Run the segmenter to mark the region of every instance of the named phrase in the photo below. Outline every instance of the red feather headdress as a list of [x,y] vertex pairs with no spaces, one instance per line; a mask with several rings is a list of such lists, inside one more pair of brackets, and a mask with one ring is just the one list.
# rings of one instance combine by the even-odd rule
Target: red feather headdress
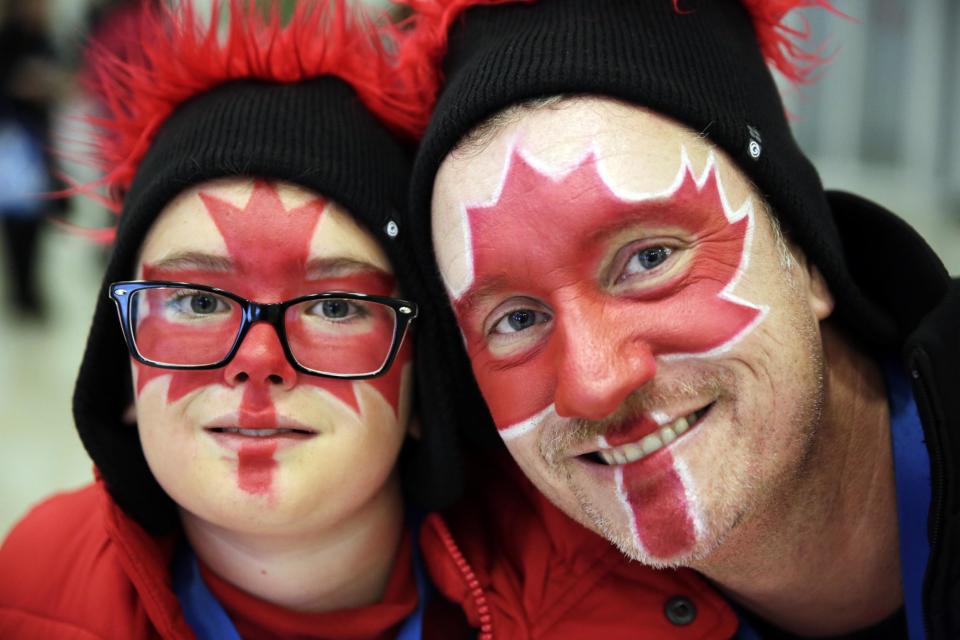
[[[442,81],[440,66],[447,50],[449,30],[454,21],[466,10],[475,6],[525,2],[530,3],[538,0],[393,0],[414,10],[414,14],[405,25],[412,33],[404,40],[400,55],[400,66],[409,74],[413,75],[419,88],[419,102],[429,112],[434,104]],[[761,52],[768,64],[795,83],[807,83],[813,80],[816,70],[830,58],[824,54],[823,46],[810,49],[806,47],[811,38],[811,30],[807,21],[802,21],[800,27],[791,27],[785,23],[786,15],[795,9],[808,8],[821,8],[844,17],[828,0],[740,0],[751,15]],[[682,8],[683,0],[672,0],[675,11],[682,14],[689,11]]]
[[[290,20],[282,25],[276,2],[265,12],[252,0],[215,1],[210,20],[199,14],[193,0],[182,0],[172,6],[144,4],[132,30],[123,40],[136,45],[122,55],[95,42],[90,45],[88,83],[102,106],[101,114],[86,119],[95,128],[91,161],[106,175],[90,185],[73,185],[73,191],[97,198],[117,213],[121,208],[123,192],[129,187],[139,165],[162,124],[181,103],[221,83],[241,79],[256,79],[281,83],[294,83],[323,75],[337,76],[351,85],[366,108],[398,135],[410,138],[423,127],[422,111],[411,97],[415,91],[404,72],[395,65],[395,54],[402,36],[386,19],[374,24],[370,18],[348,9],[345,0],[299,1]],[[110,197],[102,199],[94,192],[97,187],[106,187]],[[226,25],[221,19],[226,8]]]

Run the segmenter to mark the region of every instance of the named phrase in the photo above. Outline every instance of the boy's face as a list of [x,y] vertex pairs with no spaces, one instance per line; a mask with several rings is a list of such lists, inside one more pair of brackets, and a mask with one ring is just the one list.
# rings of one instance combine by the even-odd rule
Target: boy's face
[[[396,487],[393,469],[408,427],[411,386],[411,350],[407,339],[389,371],[369,380],[340,380],[299,373],[289,364],[273,326],[260,322],[251,327],[233,359],[224,367],[208,370],[169,370],[133,362],[138,430],[148,463],[158,481],[186,515],[235,531],[266,532],[281,529],[288,534],[334,524]],[[137,278],[187,282],[220,288],[260,303],[273,303],[312,293],[338,291],[383,295],[396,294],[390,263],[372,236],[336,205],[298,187],[236,178],[206,183],[185,192],[167,206],[148,233],[137,264]]]

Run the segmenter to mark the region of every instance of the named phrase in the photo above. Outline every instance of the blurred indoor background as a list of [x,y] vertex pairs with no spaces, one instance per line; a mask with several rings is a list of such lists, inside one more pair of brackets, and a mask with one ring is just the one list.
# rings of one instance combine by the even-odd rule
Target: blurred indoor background
[[[954,114],[960,113],[960,3],[950,0],[835,0],[834,5],[856,19],[848,21],[807,11],[814,34],[828,36],[833,59],[816,85],[783,90],[799,141],[816,162],[826,185],[863,194],[900,213],[926,237],[954,275],[960,275],[960,123]],[[105,258],[104,249],[49,223],[51,217],[94,228],[108,224],[111,218],[97,203],[77,197],[58,205],[44,203],[18,207],[0,198],[0,353],[0,538],[31,504],[54,491],[80,486],[92,478],[92,468],[73,427],[69,402]],[[66,156],[77,153],[85,134],[77,118],[95,108],[76,81],[83,40],[90,31],[108,33],[113,20],[122,19],[123,2],[104,0],[0,0],[4,88],[0,115],[0,192],[44,180],[45,157],[30,150],[44,139],[43,124],[49,118],[53,146]],[[27,105],[27,145],[19,144],[8,126],[10,104]],[[83,181],[94,178],[88,168],[59,159],[57,168]],[[21,269],[15,277],[9,267],[15,263],[35,266],[35,284]],[[10,52],[15,39],[20,50]]]

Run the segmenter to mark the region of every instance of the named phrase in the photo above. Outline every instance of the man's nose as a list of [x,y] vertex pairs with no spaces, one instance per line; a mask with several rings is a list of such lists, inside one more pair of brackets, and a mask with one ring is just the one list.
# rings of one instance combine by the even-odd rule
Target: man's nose
[[275,329],[267,323],[260,322],[253,325],[247,333],[234,357],[227,365],[224,372],[226,382],[230,387],[245,382],[275,384],[289,390],[296,383],[297,373],[287,359]]
[[562,341],[555,398],[555,409],[559,416],[599,420],[613,414],[631,393],[652,379],[656,370],[655,360],[648,344],[635,336],[623,334],[624,327],[596,316],[591,317],[586,314],[574,313],[559,321],[557,338]]

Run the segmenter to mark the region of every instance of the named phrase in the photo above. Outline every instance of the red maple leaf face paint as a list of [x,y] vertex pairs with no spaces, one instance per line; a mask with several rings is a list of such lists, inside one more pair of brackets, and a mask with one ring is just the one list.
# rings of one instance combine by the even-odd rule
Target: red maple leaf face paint
[[[474,282],[454,303],[467,339],[475,373],[499,429],[506,429],[534,417],[555,402],[564,360],[576,343],[596,349],[595,358],[606,366],[614,359],[606,357],[624,348],[644,352],[650,378],[654,373],[653,357],[703,353],[724,348],[747,333],[762,316],[762,309],[728,294],[747,258],[748,235],[752,214],[743,212],[731,223],[712,163],[699,183],[684,161],[675,187],[666,195],[626,200],[613,192],[598,173],[596,158],[591,153],[559,180],[542,173],[515,150],[496,204],[468,208]],[[548,303],[556,312],[555,329],[542,339],[496,353],[484,332],[493,322],[478,322],[471,308],[476,291],[495,282],[496,290]],[[689,238],[686,263],[672,271],[659,264],[660,278],[643,275],[645,264],[679,250],[645,237],[632,243],[627,241],[612,261],[610,282],[602,282],[602,270],[611,250],[601,239],[640,225],[648,229],[677,231]],[[645,277],[647,281],[632,286],[632,275]],[[593,335],[602,330],[602,341]]]
[[[394,278],[381,272],[373,272],[322,278],[312,277],[308,272],[310,241],[326,203],[320,198],[288,212],[271,184],[257,181],[247,205],[242,209],[201,191],[200,197],[222,236],[227,248],[232,268],[226,272],[214,272],[202,269],[162,268],[149,264],[143,265],[143,278],[150,280],[170,280],[212,285],[259,302],[276,302],[302,295],[324,291],[346,291],[388,296],[394,290]],[[171,376],[167,400],[173,403],[198,388],[223,382],[223,370],[172,371],[136,363],[138,392],[155,377]],[[171,360],[177,359],[177,350],[196,349],[198,341],[215,339],[208,329],[193,331],[178,325],[176,341],[166,339],[172,328],[161,316],[147,320],[158,325],[141,327],[139,334],[164,342]],[[352,381],[299,375],[298,382],[323,388],[358,412],[358,406]],[[384,375],[369,381],[396,410],[399,402],[399,366]],[[244,341],[256,341],[259,348],[269,350],[273,357],[283,356],[281,345],[272,332],[251,332]],[[362,347],[362,341],[357,339],[339,349],[334,357],[370,362],[372,357],[361,349],[352,350],[346,346]],[[239,324],[239,308],[234,308],[230,319],[220,324],[220,336],[227,345]],[[401,365],[410,359],[410,351],[406,347],[397,358]],[[299,322],[291,323],[295,337]],[[374,344],[383,343],[382,335]]]
[[[702,174],[696,176],[684,151],[675,182],[661,193],[619,195],[602,176],[593,152],[560,177],[550,176],[514,149],[499,193],[489,205],[465,206],[472,276],[461,290],[451,292],[480,389],[505,440],[520,437],[551,416],[599,420],[615,413],[629,396],[655,377],[658,360],[723,352],[750,332],[763,317],[765,310],[731,293],[748,260],[753,214],[749,200],[735,212],[727,203],[712,156]],[[620,502],[628,512],[637,545],[658,558],[672,557],[694,545],[697,523],[689,503],[682,471],[665,448],[654,456],[617,467],[615,481]],[[603,446],[610,448],[638,441],[660,428],[650,416],[637,416],[609,432]]]
[[[242,208],[203,190],[198,193],[203,209],[195,214],[207,216],[225,250],[167,252],[141,266],[144,279],[188,282],[221,288],[257,302],[268,303],[324,291],[342,291],[391,296],[395,286],[393,277],[380,269],[356,261],[344,267],[335,248],[330,259],[313,254],[312,244],[327,204],[319,197],[287,210],[274,185],[257,180],[247,203]],[[295,423],[299,416],[278,410],[279,397],[293,398],[291,406],[324,407],[321,399],[304,399],[303,390],[311,387],[322,390],[337,399],[362,422],[358,385],[367,385],[378,393],[399,419],[402,370],[411,358],[410,340],[406,340],[391,369],[385,375],[365,381],[340,380],[298,373],[291,367],[273,327],[259,322],[250,328],[233,359],[223,367],[207,370],[171,370],[135,363],[138,399],[152,381],[165,376],[170,380],[163,400],[175,412],[197,410],[190,399],[203,390],[223,399],[227,390],[242,386],[239,407],[219,401],[206,402],[213,407],[199,412],[202,419],[216,419],[221,413],[229,423],[217,426],[245,429],[274,429],[286,423]],[[314,308],[306,305],[289,309],[286,326],[289,341],[305,365],[339,371],[374,368],[382,360],[375,353],[392,340],[393,318],[373,316],[348,324],[319,323]],[[212,362],[226,354],[239,326],[240,308],[234,302],[205,322],[185,322],[170,311],[181,303],[159,291],[147,292],[138,325],[137,340],[142,352],[161,362],[193,362],[198,353],[209,354]],[[238,487],[247,494],[271,496],[280,453],[276,441],[259,441],[253,437],[235,447]],[[323,232],[335,239],[351,232]]]

